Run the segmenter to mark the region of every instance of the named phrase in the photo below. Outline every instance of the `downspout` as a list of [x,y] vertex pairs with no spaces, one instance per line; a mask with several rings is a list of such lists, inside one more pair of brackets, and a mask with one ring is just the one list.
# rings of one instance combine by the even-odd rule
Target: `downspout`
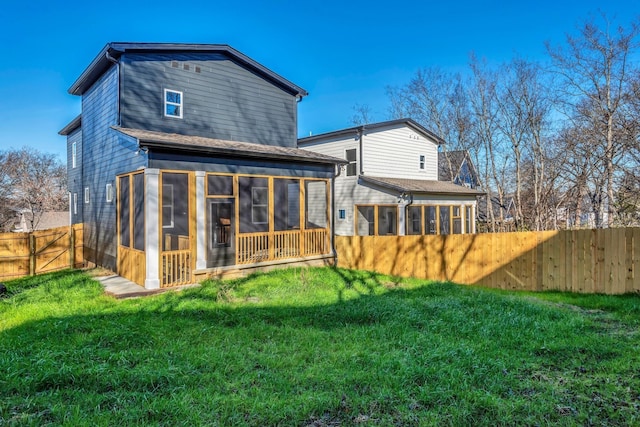
[[336,207],[335,192],[335,180],[341,173],[342,167],[337,163],[334,167],[334,175],[331,181],[331,219],[330,217],[331,225],[331,249],[333,254],[334,260],[334,267],[337,267],[338,261],[338,256],[337,252],[335,248],[335,211]]
[[[404,193],[401,193],[402,206],[403,218],[404,218],[403,225],[403,233],[402,235],[407,235],[407,219],[408,207],[412,205],[414,202],[414,198],[413,193],[407,193],[409,194],[402,192]],[[409,201],[405,202],[407,198],[407,195]],[[399,232],[398,231],[398,235],[401,235]]]
[[358,131],[359,141],[359,160],[360,168],[359,175],[363,175],[364,174],[363,165],[363,158],[364,160],[363,151],[363,142],[365,127],[363,124]]

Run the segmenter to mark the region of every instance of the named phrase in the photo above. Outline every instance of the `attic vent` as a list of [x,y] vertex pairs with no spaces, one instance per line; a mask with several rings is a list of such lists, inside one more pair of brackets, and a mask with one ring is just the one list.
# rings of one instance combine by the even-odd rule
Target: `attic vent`
[[183,65],[183,69],[188,71],[189,69],[189,64],[184,63],[186,64]]
[[178,61],[173,61],[172,60],[171,65],[174,68],[178,68],[179,66],[179,65]]
[[195,66],[195,71],[196,73],[200,73],[201,71],[201,70],[200,66]]

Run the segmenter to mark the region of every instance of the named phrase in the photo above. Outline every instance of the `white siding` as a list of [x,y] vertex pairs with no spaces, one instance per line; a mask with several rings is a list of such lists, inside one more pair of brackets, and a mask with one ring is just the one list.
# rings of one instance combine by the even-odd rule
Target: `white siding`
[[[423,135],[404,125],[397,125],[386,129],[377,129],[369,133],[365,133],[363,141],[364,162],[363,169],[364,175],[378,177],[436,180],[438,176],[437,169],[437,144]],[[425,155],[425,169],[420,171],[420,155]]]

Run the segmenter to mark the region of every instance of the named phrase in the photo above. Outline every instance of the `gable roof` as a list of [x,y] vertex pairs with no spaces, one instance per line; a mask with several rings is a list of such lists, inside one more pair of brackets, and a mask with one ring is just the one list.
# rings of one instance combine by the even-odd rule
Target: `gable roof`
[[429,138],[434,140],[438,144],[443,144],[445,141],[429,130],[417,122],[410,118],[403,118],[399,119],[362,125],[343,129],[298,139],[298,144],[302,144],[314,142],[324,139],[336,137],[344,135],[351,135],[357,133],[363,133],[372,130],[377,130],[381,128],[403,124],[411,128]]
[[153,149],[178,150],[185,152],[201,153],[253,158],[328,164],[347,164],[346,160],[302,149],[224,140],[204,137],[127,128],[113,126],[112,128],[124,134],[137,139],[140,146]]
[[185,53],[189,52],[206,53],[217,53],[225,55],[234,61],[249,69],[295,96],[303,97],[309,94],[305,90],[265,67],[252,59],[226,44],[195,44],[173,43],[146,43],[112,42],[107,44],[98,54],[68,90],[70,94],[81,95],[115,62],[125,53]]
[[[455,151],[438,152],[438,179],[443,180],[450,181],[454,178],[459,175],[462,166],[465,160],[466,160],[471,170],[472,174],[476,174],[474,165],[467,150],[453,150]],[[451,169],[449,169],[449,161],[451,164]]]
[[452,182],[429,180],[408,179],[396,178],[389,178],[366,176],[361,176],[360,179],[367,182],[400,192],[409,193],[447,194],[478,196],[485,193],[459,185],[453,184]]

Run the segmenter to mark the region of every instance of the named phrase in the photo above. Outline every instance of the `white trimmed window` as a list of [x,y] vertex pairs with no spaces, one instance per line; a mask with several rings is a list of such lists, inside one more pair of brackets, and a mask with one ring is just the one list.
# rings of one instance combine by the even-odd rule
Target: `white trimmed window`
[[78,196],[77,198],[77,193],[73,193],[73,214],[76,215],[77,215],[78,211],[77,206]]
[[107,183],[106,186],[106,202],[109,203],[113,202],[113,187],[112,183]]
[[267,224],[269,217],[269,210],[268,206],[269,194],[267,187],[252,187],[252,222],[255,224]]
[[357,176],[357,149],[346,149],[345,152],[345,157],[348,163],[346,170],[346,176]]
[[183,118],[183,92],[168,89],[164,89],[164,116],[166,117]]
[[90,198],[89,187],[85,187],[84,192],[84,203],[87,204],[90,202]]
[[420,170],[424,170],[425,168],[425,155],[420,155],[419,160],[419,168]]
[[72,144],[72,168],[76,168],[77,147],[77,144],[78,143],[74,142]]

